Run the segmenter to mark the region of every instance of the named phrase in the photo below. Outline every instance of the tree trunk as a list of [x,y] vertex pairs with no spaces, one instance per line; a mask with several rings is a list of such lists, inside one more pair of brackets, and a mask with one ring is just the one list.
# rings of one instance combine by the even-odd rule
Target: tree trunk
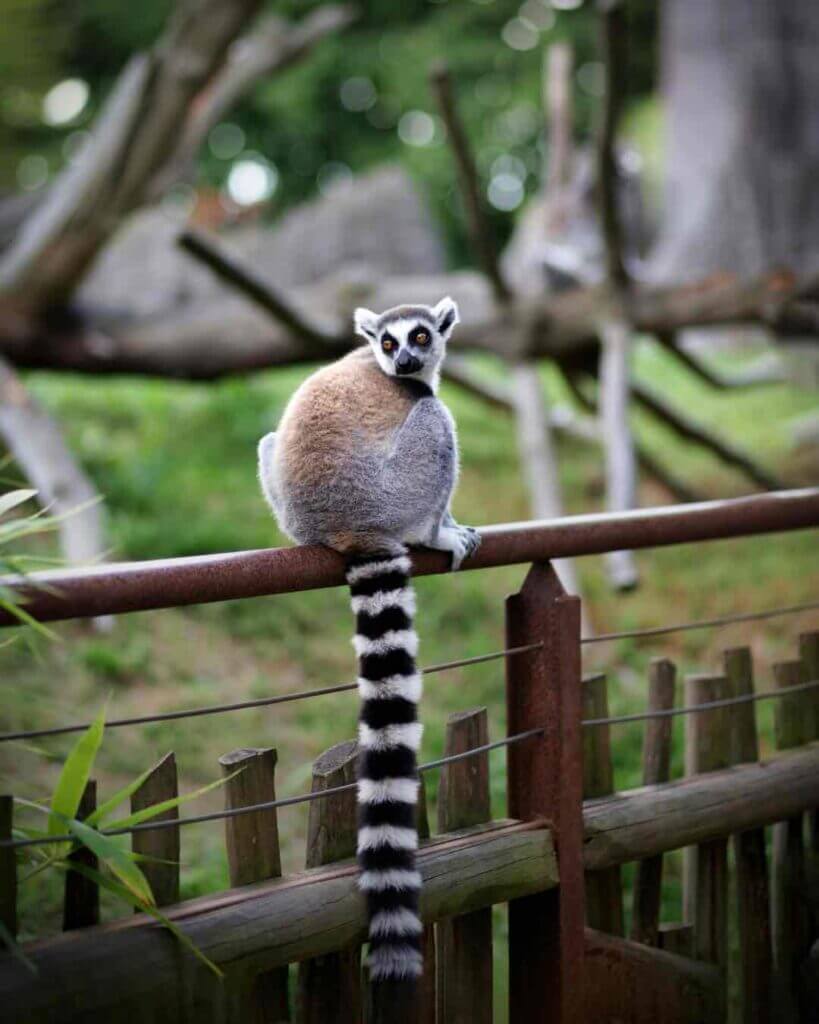
[[800,274],[819,268],[819,59],[819,4],[811,0],[664,0],[662,7],[661,48],[662,84],[667,115],[666,172],[667,188],[663,226],[651,263],[652,276],[663,280],[697,277],[724,269],[749,276],[771,267],[787,265]]

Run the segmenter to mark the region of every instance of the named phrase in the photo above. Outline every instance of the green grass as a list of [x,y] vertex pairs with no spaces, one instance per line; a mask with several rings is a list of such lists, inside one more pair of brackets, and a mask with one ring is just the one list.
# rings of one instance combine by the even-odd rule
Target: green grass
[[[258,492],[255,476],[255,441],[274,424],[303,371],[281,371],[209,386],[38,375],[31,383],[38,397],[68,425],[71,443],[107,500],[113,557],[139,559],[278,545],[284,543]],[[351,618],[344,592],[330,590],[121,617],[111,635],[96,635],[83,623],[56,626],[61,641],[28,649],[20,643],[2,651],[3,726],[14,729],[88,720],[110,694],[109,717],[164,711],[326,685],[352,677]],[[599,633],[815,599],[819,591],[816,537],[805,532],[638,553],[642,587],[630,596],[611,593],[599,557],[582,560],[579,568],[591,622]],[[217,777],[219,755],[238,746],[275,746],[279,749],[278,791],[285,796],[310,788],[310,762],[326,747],[355,733],[356,698],[348,693],[266,709],[110,731],[98,759],[102,795],[175,749],[184,791]],[[682,408],[726,434],[795,485],[817,479],[816,459],[789,452],[787,423],[812,407],[814,397],[782,385],[729,395],[711,392],[655,347],[644,343],[637,352],[636,371]],[[818,626],[816,614],[691,633],[651,641],[622,641],[586,648],[584,670],[608,672],[613,714],[643,707],[647,662],[659,652],[675,659],[681,672],[716,670],[725,646],[751,644],[761,686],[768,685],[771,661],[794,655],[797,631]],[[426,664],[497,649],[503,645],[503,597],[520,586],[525,567],[418,580],[421,659]],[[450,388],[444,391],[459,424],[464,471],[454,508],[459,519],[476,525],[527,518],[527,498],[518,473],[511,419]],[[441,754],[447,714],[472,706],[487,705],[493,739],[504,733],[502,666],[493,662],[430,677],[424,700],[424,760]],[[751,489],[741,477],[638,416],[639,434],[671,468],[709,497],[736,495]],[[69,739],[0,747],[4,791],[39,799],[49,792]],[[191,896],[227,885],[221,827],[203,824],[183,831],[183,895]],[[600,509],[603,483],[600,453],[580,443],[561,442],[561,473],[568,512]],[[58,929],[60,895],[55,881],[21,889],[23,939]],[[613,736],[616,782],[620,789],[640,784],[641,727],[623,726]],[[292,807],[280,815],[285,869],[303,866],[306,811]],[[664,916],[679,919],[679,858],[670,858]],[[504,757],[492,754],[493,812],[504,814]],[[771,707],[762,706],[763,748],[771,749]],[[649,482],[640,494],[644,504],[664,502],[665,495]],[[565,399],[556,376],[544,371],[544,382],[554,400]],[[682,722],[676,722],[674,771],[681,772]],[[222,798],[218,792],[202,800],[201,809],[217,809]],[[434,804],[436,779],[428,777],[428,791]]]

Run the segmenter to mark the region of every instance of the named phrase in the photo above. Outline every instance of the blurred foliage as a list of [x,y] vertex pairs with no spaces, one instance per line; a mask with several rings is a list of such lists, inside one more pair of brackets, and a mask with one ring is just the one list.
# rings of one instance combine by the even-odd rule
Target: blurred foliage
[[[583,136],[592,129],[599,79],[594,3],[571,0],[499,0],[403,0],[359,0],[360,18],[349,31],[324,41],[302,64],[258,86],[229,117],[243,132],[244,148],[225,157],[205,148],[197,172],[199,184],[223,186],[233,161],[242,154],[260,153],[279,170],[278,187],[269,208],[270,215],[312,195],[332,178],[390,160],[401,160],[425,191],[459,261],[466,258],[458,199],[454,194],[452,166],[426,79],[431,65],[445,58],[456,78],[461,110],[485,177],[499,157],[516,158],[528,192],[536,187],[543,160],[540,85],[543,48],[560,39],[570,39],[576,50],[576,129]],[[4,29],[0,53],[4,69],[0,113],[0,189],[17,189],[20,161],[33,153],[44,157],[53,176],[78,142],[77,132],[88,128],[114,79],[132,53],[155,40],[172,6],[170,0],[143,0],[138,4],[111,4],[101,0],[0,0]],[[630,23],[629,94],[632,100],[646,97],[653,87],[655,72],[656,5],[648,0],[632,0],[628,7]],[[91,86],[91,101],[76,120],[54,129],[42,123],[42,100],[50,87],[67,77],[81,78]],[[424,145],[401,140],[412,134],[412,123],[400,119],[414,110],[434,117],[434,135]],[[284,0],[268,8],[295,20],[304,17],[306,5],[298,0]],[[415,134],[425,140],[430,121],[423,119]],[[496,213],[498,230],[506,231],[509,217]]]

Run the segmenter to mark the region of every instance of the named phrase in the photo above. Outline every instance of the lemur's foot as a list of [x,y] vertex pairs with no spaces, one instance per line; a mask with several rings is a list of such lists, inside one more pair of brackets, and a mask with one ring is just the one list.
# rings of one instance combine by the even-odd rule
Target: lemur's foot
[[451,571],[457,571],[464,560],[472,555],[480,547],[481,539],[479,532],[474,528],[454,523],[452,525],[441,530],[440,537],[440,548],[451,551]]

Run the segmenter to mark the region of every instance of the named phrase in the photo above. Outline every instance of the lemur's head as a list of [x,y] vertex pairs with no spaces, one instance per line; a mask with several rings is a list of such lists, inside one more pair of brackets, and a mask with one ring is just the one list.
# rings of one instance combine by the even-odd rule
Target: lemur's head
[[419,378],[430,384],[436,383],[439,368],[445,354],[446,344],[459,317],[457,304],[447,296],[434,307],[418,305],[404,305],[392,308],[379,315],[364,308],[357,309],[354,316],[356,332],[369,342],[379,366],[386,374]]

